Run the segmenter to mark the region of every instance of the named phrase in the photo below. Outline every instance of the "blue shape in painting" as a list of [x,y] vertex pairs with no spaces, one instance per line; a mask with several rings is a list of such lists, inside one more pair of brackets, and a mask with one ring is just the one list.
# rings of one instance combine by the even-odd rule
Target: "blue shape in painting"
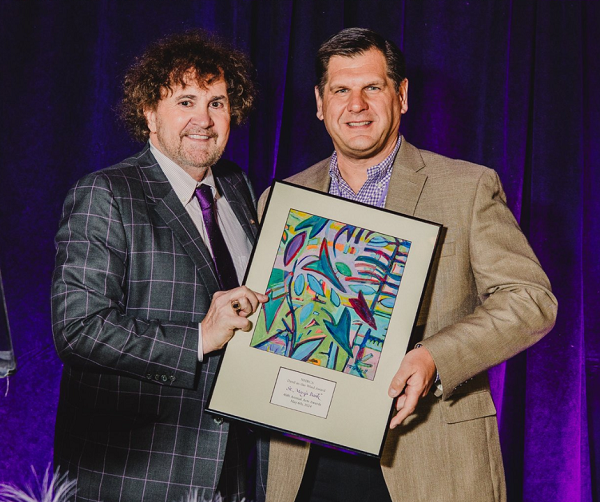
[[303,294],[304,289],[305,281],[303,274],[299,274],[296,278],[294,282],[294,290],[295,294],[299,296]]
[[349,344],[349,336],[351,324],[351,317],[347,308],[344,308],[337,325],[325,319],[323,321],[327,329],[331,334],[334,339],[339,345],[342,348],[347,352],[350,357],[352,356],[352,351]]
[[269,302],[261,306],[261,312],[252,337],[251,346],[269,352],[371,380],[375,378],[411,244],[407,240],[292,209],[288,215],[267,288]]
[[324,337],[318,337],[318,338],[305,341],[298,345],[297,349],[293,352],[292,358],[298,360],[307,361],[322,342]]
[[340,305],[340,300],[339,296],[335,291],[334,289],[331,289],[330,295],[330,299],[332,303],[335,307],[339,307]]
[[314,304],[312,303],[307,303],[301,308],[299,313],[298,316],[300,322],[303,324],[313,311],[314,309]]
[[312,229],[310,230],[309,239],[314,237],[331,221],[327,219],[319,216],[314,215],[309,218],[296,226],[295,230],[297,231],[303,229],[308,228]]
[[345,289],[338,279],[337,276],[332,267],[327,248],[327,242],[325,238],[322,242],[318,259],[302,267],[306,270],[312,270],[322,275],[329,280],[332,284],[343,292],[345,292]]
[[314,276],[310,274],[307,274],[308,283],[310,287],[317,295],[321,295],[322,296],[324,295],[324,291],[322,286],[320,282]]

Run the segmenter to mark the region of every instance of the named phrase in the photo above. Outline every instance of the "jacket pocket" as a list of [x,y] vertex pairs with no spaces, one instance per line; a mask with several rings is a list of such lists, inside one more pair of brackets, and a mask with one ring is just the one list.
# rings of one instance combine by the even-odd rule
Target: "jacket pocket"
[[466,394],[462,394],[445,401],[440,402],[443,416],[446,423],[450,424],[496,415],[496,409],[490,394],[488,390]]

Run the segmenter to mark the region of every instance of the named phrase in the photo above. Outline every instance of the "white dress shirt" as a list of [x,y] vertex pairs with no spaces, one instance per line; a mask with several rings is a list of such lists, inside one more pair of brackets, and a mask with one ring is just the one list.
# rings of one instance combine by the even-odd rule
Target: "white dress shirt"
[[[211,168],[208,169],[203,180],[199,183],[194,179],[177,164],[161,152],[150,141],[150,149],[179,199],[197,228],[205,244],[212,254],[212,251],[206,230],[200,206],[195,194],[196,188],[202,184],[210,186],[216,201],[217,221],[234,264],[239,283],[242,283],[246,269],[252,250],[252,246],[241,225],[234,213],[229,203],[224,196],[220,195],[217,189]],[[202,343],[202,329],[200,324],[199,331],[198,357],[201,362],[203,358]]]

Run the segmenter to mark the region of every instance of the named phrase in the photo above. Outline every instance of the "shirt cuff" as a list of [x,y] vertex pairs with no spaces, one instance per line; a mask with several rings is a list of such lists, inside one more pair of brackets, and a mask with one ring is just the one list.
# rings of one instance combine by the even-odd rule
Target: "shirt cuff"
[[198,343],[198,360],[199,362],[203,362],[203,353],[202,334],[202,330],[201,323],[198,323],[198,332],[199,336]]
[[435,389],[434,390],[434,396],[437,397],[441,397],[443,394],[443,387],[440,379],[439,372],[437,372],[436,379],[434,382]]

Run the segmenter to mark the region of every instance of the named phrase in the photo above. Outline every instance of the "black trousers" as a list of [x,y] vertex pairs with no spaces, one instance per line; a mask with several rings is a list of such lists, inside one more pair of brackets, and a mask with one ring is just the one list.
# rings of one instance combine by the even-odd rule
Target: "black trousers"
[[392,502],[382,474],[378,459],[359,455],[355,455],[311,444],[311,449],[303,480],[295,502]]

